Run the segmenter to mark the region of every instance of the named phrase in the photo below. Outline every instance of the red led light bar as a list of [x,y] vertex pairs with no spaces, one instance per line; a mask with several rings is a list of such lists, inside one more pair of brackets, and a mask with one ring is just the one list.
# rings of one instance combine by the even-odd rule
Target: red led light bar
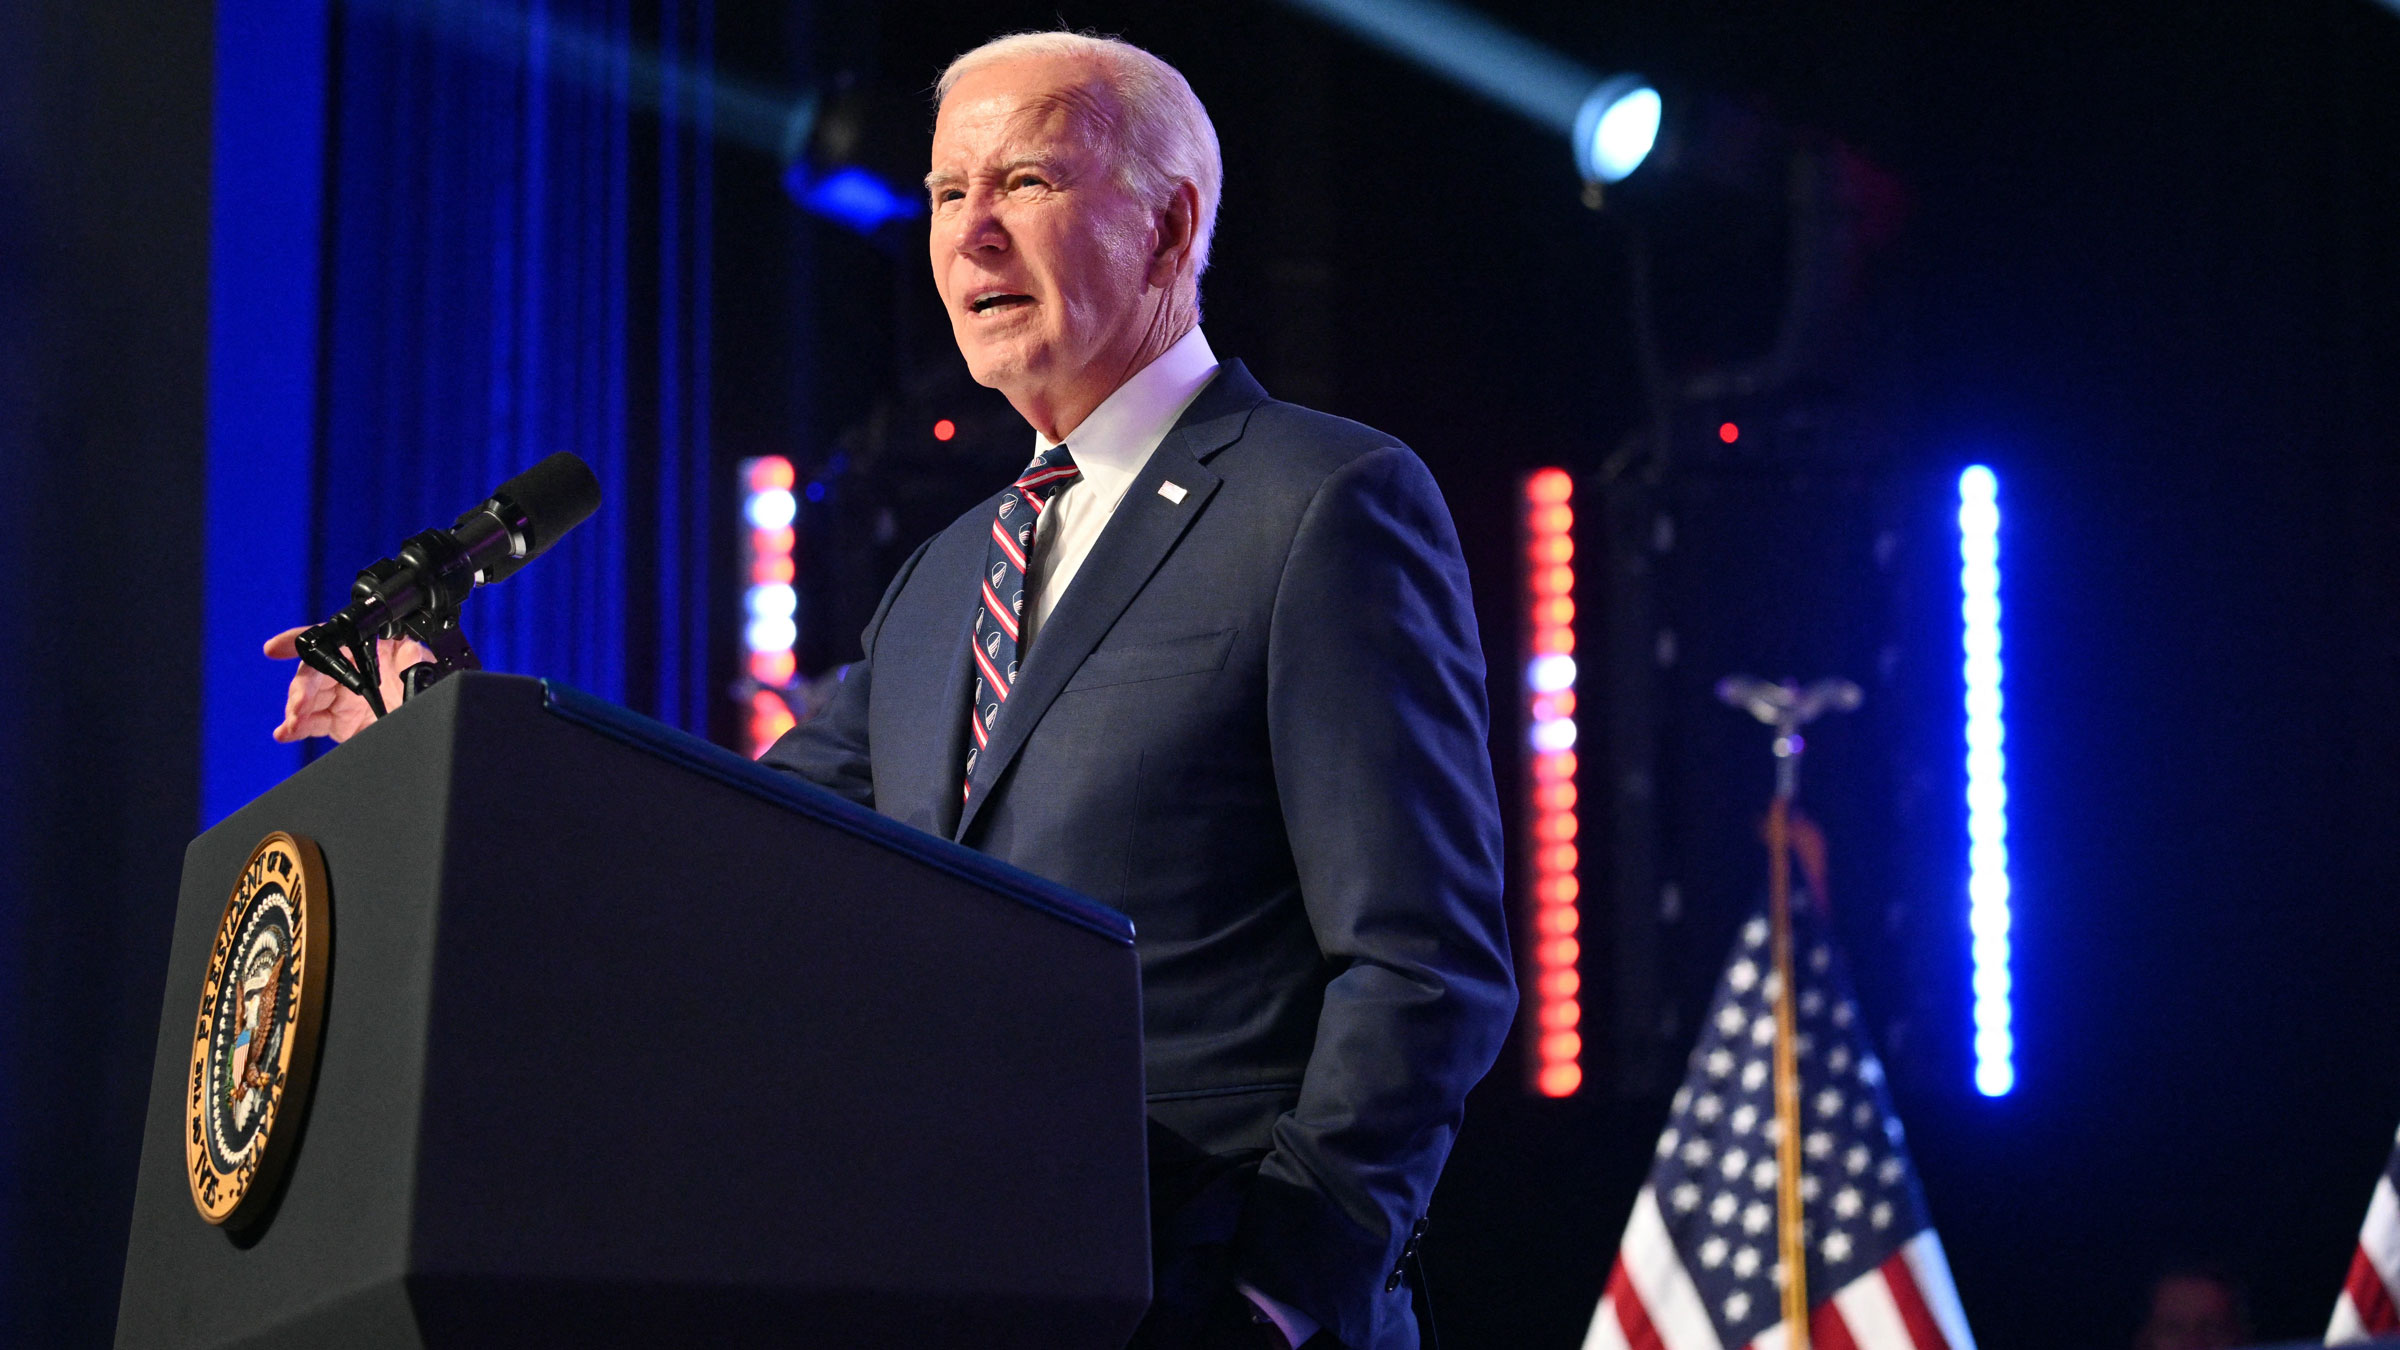
[[1530,475],[1523,485],[1523,705],[1526,736],[1523,849],[1533,878],[1529,900],[1533,969],[1523,1001],[1529,1028],[1529,1087],[1543,1097],[1572,1096],[1582,1084],[1580,1023],[1578,833],[1575,739],[1573,480],[1560,468],[1545,468]]
[[754,759],[797,723],[788,696],[796,676],[797,600],[796,596],[795,467],[787,457],[770,454],[743,463],[743,515],[750,527],[745,533],[745,612],[743,685],[737,692],[744,708],[745,742]]

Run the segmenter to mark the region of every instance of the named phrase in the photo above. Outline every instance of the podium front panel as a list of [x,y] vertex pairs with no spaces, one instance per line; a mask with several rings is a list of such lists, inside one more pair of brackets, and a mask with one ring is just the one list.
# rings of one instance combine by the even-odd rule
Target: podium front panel
[[[1125,921],[1090,902],[583,696],[504,676],[459,676],[435,688],[195,840],[188,856],[118,1337],[120,1345],[348,1344],[467,1345],[564,1338],[702,1343],[1115,1346],[1128,1334],[1148,1296],[1138,977]],[[316,839],[332,886],[334,956],[317,1083],[280,1203],[247,1237],[210,1228],[196,1215],[181,1170],[182,1086],[203,961],[230,882],[257,838],[277,828]]]

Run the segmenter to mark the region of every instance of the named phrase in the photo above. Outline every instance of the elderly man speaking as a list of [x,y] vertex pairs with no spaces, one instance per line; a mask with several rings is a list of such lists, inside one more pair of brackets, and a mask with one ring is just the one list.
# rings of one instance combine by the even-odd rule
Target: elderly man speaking
[[1123,42],[1045,32],[1004,38],[961,56],[942,77],[929,174],[931,266],[960,349],[977,381],[1000,390],[1035,429],[1035,457],[1015,483],[916,551],[891,585],[835,702],[765,757],[879,809],[1107,901],[1135,920],[1143,976],[1157,1293],[1137,1346],[1234,1346],[1325,1339],[1360,1350],[1403,1350],[1418,1343],[1406,1289],[1393,1279],[1459,1126],[1463,1097],[1494,1059],[1515,998],[1502,921],[1501,835],[1487,750],[1484,673],[1463,564],[1448,511],[1418,457],[1375,430],[1273,401],[1238,362],[1218,363],[1197,323],[1222,174],[1213,126],[1180,74]]
[[[1271,399],[1238,361],[1219,364],[1197,322],[1222,173],[1213,125],[1181,75],[1138,47],[1079,34],[1006,36],[958,58],[943,76],[929,172],[931,265],[961,352],[977,381],[1001,391],[1035,430],[1034,458],[1013,483],[914,552],[891,583],[829,708],[775,745],[763,761],[1112,904],[1135,920],[1143,985],[1155,1258],[1154,1303],[1133,1343],[1144,1350],[1295,1345],[1410,1350],[1419,1340],[1402,1271],[1473,1086],[1492,1064],[1515,1002],[1502,910],[1501,834],[1487,749],[1484,675],[1465,568],[1447,509],[1421,460],[1388,435]],[[280,737],[348,732],[365,714],[303,669]]]

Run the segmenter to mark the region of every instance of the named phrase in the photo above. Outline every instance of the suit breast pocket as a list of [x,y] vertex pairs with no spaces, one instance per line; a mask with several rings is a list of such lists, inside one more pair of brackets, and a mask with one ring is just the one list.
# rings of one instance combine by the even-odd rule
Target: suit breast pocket
[[1226,630],[1140,645],[1098,650],[1087,656],[1064,690],[1068,692],[1210,672],[1223,668],[1238,630]]

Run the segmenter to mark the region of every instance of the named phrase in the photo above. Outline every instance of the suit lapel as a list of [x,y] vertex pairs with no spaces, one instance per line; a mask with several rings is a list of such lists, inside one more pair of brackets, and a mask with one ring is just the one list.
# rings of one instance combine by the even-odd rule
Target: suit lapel
[[[1267,396],[1238,361],[1228,362],[1142,467],[1067,590],[1032,643],[1000,725],[975,765],[973,794],[959,817],[953,838],[964,839],[997,784],[1056,697],[1188,530],[1223,481],[1203,461],[1240,437],[1249,413]],[[1161,492],[1169,482],[1183,490],[1178,501]],[[957,707],[963,724],[967,694],[962,692]]]

